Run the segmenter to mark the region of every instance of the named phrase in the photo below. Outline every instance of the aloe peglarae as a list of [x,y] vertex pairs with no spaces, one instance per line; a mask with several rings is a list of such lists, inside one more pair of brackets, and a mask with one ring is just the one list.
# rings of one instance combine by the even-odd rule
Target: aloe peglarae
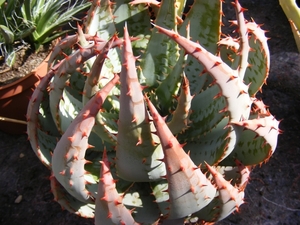
[[[33,94],[28,109],[28,135],[33,149],[44,164],[52,170],[51,185],[56,200],[65,208],[84,217],[95,217],[95,224],[182,224],[190,221],[215,222],[224,218],[234,211],[244,202],[244,192],[252,167],[266,162],[276,149],[279,123],[271,114],[261,100],[256,99],[255,95],[261,89],[267,78],[269,69],[269,52],[264,31],[253,21],[249,22],[244,19],[243,9],[237,1],[233,2],[237,15],[237,20],[232,22],[237,28],[238,38],[220,38],[222,0],[195,0],[189,9],[184,1],[176,0],[151,1],[141,0],[100,1],[94,0],[86,18],[84,28],[78,27],[78,35],[65,37],[54,49],[49,62],[49,73]],[[184,8],[188,8],[188,12],[182,17]]]

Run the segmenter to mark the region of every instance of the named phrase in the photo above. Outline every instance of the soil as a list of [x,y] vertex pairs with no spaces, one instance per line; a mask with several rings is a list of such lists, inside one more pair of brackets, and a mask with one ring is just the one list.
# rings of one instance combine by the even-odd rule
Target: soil
[[[300,83],[300,59],[289,24],[277,0],[262,1],[258,0],[240,0],[243,7],[249,9],[246,13],[246,18],[250,19],[250,14],[258,24],[264,24],[263,28],[268,31],[267,36],[271,38],[269,44],[271,55],[271,68],[268,83],[264,88],[261,97],[270,108],[271,113],[281,120],[280,128],[283,130],[283,134],[279,136],[278,147],[268,163],[254,169],[251,174],[251,179],[246,189],[245,202],[240,208],[240,210],[217,224],[220,225],[238,224],[249,225],[293,225],[300,224],[300,147],[298,143],[300,136],[300,95],[298,90]],[[93,225],[93,220],[81,218],[61,209],[59,204],[54,201],[50,188],[49,179],[50,171],[42,165],[33,152],[25,134],[14,136],[0,132],[0,225],[11,225],[17,224],[28,225],[63,225],[67,224],[82,225]],[[224,11],[227,18],[234,19],[234,11],[226,5]],[[17,204],[15,200],[20,200]]]
[[16,52],[16,59],[14,64],[11,68],[6,65],[3,59],[1,60],[0,61],[0,86],[2,86],[11,83],[20,78],[31,72],[34,69],[44,60],[49,53],[50,51],[50,46],[46,45],[36,52],[28,45],[21,45],[19,49]]

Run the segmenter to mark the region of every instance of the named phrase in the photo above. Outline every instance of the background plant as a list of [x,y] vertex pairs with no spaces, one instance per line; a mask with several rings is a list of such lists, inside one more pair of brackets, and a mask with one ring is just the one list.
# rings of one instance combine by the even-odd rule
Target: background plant
[[41,45],[48,43],[57,38],[70,31],[70,27],[65,26],[63,30],[63,26],[75,19],[74,15],[90,6],[89,5],[91,4],[84,0],[78,0],[74,1],[66,0],[61,1],[51,0],[9,0],[11,1],[0,0],[0,11],[1,15],[0,22],[0,41],[2,57],[4,57],[7,65],[11,67],[14,63],[15,59],[15,53],[22,44],[29,43],[34,50],[38,51]]
[[24,40],[35,28],[33,24],[29,22],[23,20],[21,16],[22,15],[21,11],[22,3],[21,1],[10,1],[0,0],[0,11],[1,15],[0,20],[0,36],[1,56],[5,58],[7,65],[12,66],[14,62],[15,58],[15,52],[16,48],[14,44],[17,40],[18,41]]
[[300,51],[300,10],[298,6],[298,4],[296,0],[279,0],[279,2],[290,23],[291,27],[297,46],[299,53]]
[[233,21],[240,36],[236,39],[229,37],[220,40],[221,14],[221,1],[195,1],[184,20],[181,16],[186,2],[166,0],[160,3],[155,1],[94,1],[87,16],[84,33],[78,27],[78,35],[69,36],[56,46],[49,61],[51,69],[33,95],[28,108],[28,134],[33,149],[42,162],[52,170],[51,185],[55,198],[64,208],[85,217],[95,217],[96,223],[113,224],[151,224],[162,223],[181,224],[185,221],[207,221],[214,222],[222,219],[237,209],[243,203],[244,191],[252,167],[267,161],[276,149],[278,132],[278,122],[270,113],[261,100],[254,98],[267,78],[269,69],[269,52],[264,32],[256,23],[246,21],[243,16],[243,9],[236,0],[234,6],[237,13],[237,21]]

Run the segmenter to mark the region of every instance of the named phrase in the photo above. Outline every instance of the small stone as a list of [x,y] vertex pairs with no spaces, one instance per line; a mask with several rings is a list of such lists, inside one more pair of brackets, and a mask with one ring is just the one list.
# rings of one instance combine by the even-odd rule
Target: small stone
[[191,218],[190,219],[191,224],[192,223],[196,223],[198,221],[198,217],[193,217]]
[[14,202],[18,204],[19,203],[22,201],[22,195],[19,195],[15,200]]

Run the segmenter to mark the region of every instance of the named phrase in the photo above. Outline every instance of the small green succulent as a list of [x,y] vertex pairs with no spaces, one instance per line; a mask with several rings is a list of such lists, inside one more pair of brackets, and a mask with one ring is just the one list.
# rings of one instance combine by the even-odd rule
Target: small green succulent
[[15,63],[16,52],[19,48],[17,46],[28,42],[31,46],[33,48],[38,51],[40,46],[66,34],[69,30],[63,30],[62,27],[73,20],[75,15],[79,12],[89,7],[90,3],[83,0],[77,0],[73,2],[69,0],[58,1],[54,0],[0,0],[0,48],[2,57],[4,58],[7,65],[11,67]]

